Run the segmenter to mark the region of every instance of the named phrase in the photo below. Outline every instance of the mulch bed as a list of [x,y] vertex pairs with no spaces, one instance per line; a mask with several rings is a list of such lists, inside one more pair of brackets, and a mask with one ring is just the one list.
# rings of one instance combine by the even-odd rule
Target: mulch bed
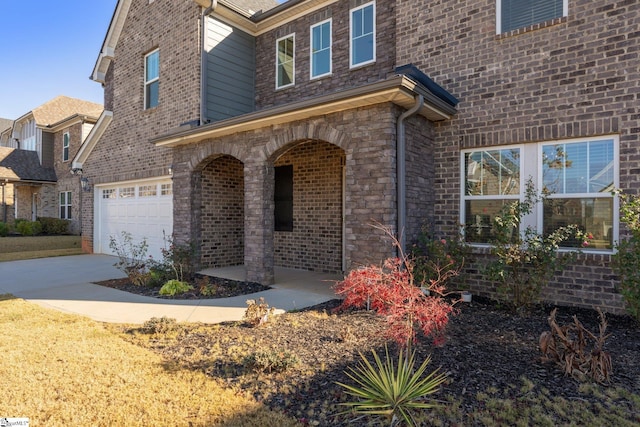
[[225,298],[254,293],[270,289],[270,287],[254,282],[232,280],[196,274],[189,282],[193,287],[193,289],[182,294],[173,296],[159,295],[160,287],[148,286],[139,286],[132,284],[128,278],[113,279],[97,282],[95,284],[116,289],[135,294],[156,298],[180,300],[209,299]]
[[[278,316],[259,327],[249,327],[241,322],[212,325],[193,324],[179,325],[178,332],[166,336],[156,335],[145,340],[134,337],[141,329],[123,327],[135,341],[161,354],[169,364],[202,371],[225,382],[271,407],[298,419],[304,424],[326,426],[369,425],[370,418],[362,418],[352,424],[353,417],[335,415],[345,409],[336,404],[349,398],[335,382],[350,382],[343,371],[359,361],[359,351],[370,356],[370,350],[384,351],[384,320],[369,311],[334,312],[340,301],[335,300],[319,306]],[[493,414],[488,399],[480,397],[488,392],[496,399],[512,399],[515,405],[541,405],[528,399],[535,393],[584,405],[585,410],[599,412],[602,399],[583,390],[583,383],[565,375],[554,363],[542,363],[538,343],[541,332],[549,330],[548,317],[552,307],[540,306],[525,315],[514,315],[489,300],[474,297],[473,303],[459,305],[460,313],[450,319],[444,345],[434,346],[430,339],[423,338],[416,346],[419,362],[432,355],[431,368],[439,367],[449,378],[434,398],[440,401],[456,401],[455,410],[449,402],[448,409],[434,413],[432,422],[442,425],[485,425],[476,414],[481,413],[495,421],[490,425],[511,425],[505,421],[501,422],[499,413]],[[631,317],[607,315],[609,336],[604,349],[612,355],[613,371],[608,389],[619,388],[635,394],[640,390],[640,327]],[[247,366],[246,357],[257,351],[270,351],[282,355],[288,352],[298,358],[299,363],[284,372],[254,372]],[[557,316],[558,324],[570,323],[574,314],[590,330],[597,333],[599,323],[597,311],[560,307]],[[640,423],[639,405],[621,397],[607,401],[623,408],[627,422]],[[570,423],[570,419],[555,419],[557,425]],[[536,420],[530,419],[523,424],[537,424]],[[391,344],[391,352],[398,350]]]

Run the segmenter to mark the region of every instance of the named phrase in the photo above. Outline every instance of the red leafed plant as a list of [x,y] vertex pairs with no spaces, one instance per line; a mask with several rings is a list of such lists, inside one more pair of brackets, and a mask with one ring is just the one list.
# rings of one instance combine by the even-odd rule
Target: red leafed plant
[[442,298],[447,293],[441,281],[435,278],[429,281],[429,295],[426,295],[414,281],[413,271],[414,267],[413,261],[403,252],[398,241],[389,229],[380,225],[375,225],[390,237],[394,246],[398,248],[399,256],[386,259],[382,266],[371,265],[351,271],[345,279],[337,283],[335,287],[336,293],[344,298],[341,308],[370,308],[388,321],[387,336],[403,346],[415,343],[418,329],[425,335],[433,337],[435,345],[443,342],[443,333],[450,315],[456,314],[453,304]]

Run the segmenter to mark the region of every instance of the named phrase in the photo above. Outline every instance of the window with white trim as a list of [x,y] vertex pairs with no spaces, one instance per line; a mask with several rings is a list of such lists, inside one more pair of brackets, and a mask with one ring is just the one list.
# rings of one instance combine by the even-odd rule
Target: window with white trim
[[60,219],[64,219],[69,220],[72,218],[72,191],[64,191],[59,193],[59,205]]
[[276,88],[279,89],[294,85],[295,83],[295,37],[294,33],[276,40]]
[[332,70],[332,38],[331,29],[332,21],[330,19],[311,26],[310,36],[311,38],[310,44],[311,48],[310,61],[311,65],[310,70],[310,76],[312,79],[331,74]]
[[144,92],[144,103],[145,109],[155,108],[159,102],[159,50],[156,49],[145,56]]
[[363,65],[374,62],[376,53],[375,14],[375,2],[370,2],[351,10],[350,15],[350,67],[354,67]]
[[619,186],[618,177],[618,138],[614,136],[545,142],[515,146],[466,150],[461,153],[462,173],[461,221],[466,241],[473,243],[490,243],[493,221],[505,204],[523,199],[526,180],[532,179],[537,191],[547,194],[545,201],[537,205],[531,217],[523,219],[523,227],[529,226],[548,234],[561,227],[574,224],[592,237],[588,249],[611,250],[618,231],[617,201],[612,191]]
[[540,23],[556,18],[567,16],[568,6],[568,0],[497,0],[497,22],[496,29],[498,34]]
[[64,132],[63,135],[62,154],[62,158],[63,162],[65,162],[69,160],[69,154],[70,136],[69,132]]

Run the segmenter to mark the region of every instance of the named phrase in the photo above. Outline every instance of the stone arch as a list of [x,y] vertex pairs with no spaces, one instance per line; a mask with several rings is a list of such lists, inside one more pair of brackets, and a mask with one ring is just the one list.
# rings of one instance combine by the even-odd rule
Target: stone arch
[[264,159],[272,162],[276,159],[283,153],[292,148],[292,144],[302,143],[311,140],[321,140],[332,144],[347,152],[350,144],[350,138],[343,132],[339,130],[320,122],[306,122],[284,128],[281,132],[273,133],[264,150]]
[[241,144],[226,142],[218,142],[214,143],[210,142],[203,142],[198,148],[194,150],[188,161],[188,166],[190,171],[196,171],[200,170],[204,167],[211,161],[217,158],[225,155],[235,158],[245,164],[248,156],[246,148]]

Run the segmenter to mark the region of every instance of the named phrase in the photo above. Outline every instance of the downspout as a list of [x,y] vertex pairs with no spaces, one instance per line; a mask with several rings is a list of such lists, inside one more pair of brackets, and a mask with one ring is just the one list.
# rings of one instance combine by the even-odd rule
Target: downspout
[[210,6],[203,11],[201,18],[201,73],[200,114],[199,124],[202,125],[207,122],[206,111],[206,90],[207,62],[205,45],[206,35],[206,16],[216,9],[217,5],[217,0],[211,0]]
[[405,252],[406,242],[405,232],[406,222],[406,150],[405,127],[405,120],[414,115],[424,106],[424,99],[422,95],[415,96],[415,104],[411,109],[406,111],[398,118],[396,131],[397,145],[396,157],[397,163],[397,228],[399,247],[399,251]]

